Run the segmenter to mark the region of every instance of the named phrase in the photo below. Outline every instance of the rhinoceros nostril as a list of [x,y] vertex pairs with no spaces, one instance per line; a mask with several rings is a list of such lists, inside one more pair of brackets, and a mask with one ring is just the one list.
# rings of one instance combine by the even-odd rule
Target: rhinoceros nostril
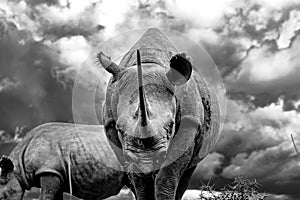
[[135,112],[133,118],[134,119],[138,119],[139,111],[139,107],[138,107]]
[[125,163],[126,162],[131,163],[133,160],[131,157],[126,154],[124,154]]

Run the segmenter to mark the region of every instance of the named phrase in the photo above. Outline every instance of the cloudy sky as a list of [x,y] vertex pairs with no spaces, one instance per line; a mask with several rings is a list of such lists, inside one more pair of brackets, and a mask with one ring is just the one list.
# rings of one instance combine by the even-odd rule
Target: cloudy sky
[[[265,191],[279,195],[277,199],[300,199],[300,162],[297,158],[290,134],[294,135],[296,145],[300,147],[300,0],[183,0],[72,0],[0,0],[0,141],[18,139],[34,126],[43,122],[54,121],[72,122],[72,89],[78,68],[85,65],[87,71],[77,80],[84,91],[88,91],[93,81],[100,84],[96,101],[102,102],[108,74],[93,64],[85,62],[98,45],[110,38],[123,32],[143,27],[156,26],[178,31],[205,47],[219,68],[227,91],[227,118],[221,138],[215,150],[199,166],[195,174],[204,181],[211,179],[218,183],[229,180],[238,175],[256,179],[262,184]],[[84,114],[84,102],[80,111]]]

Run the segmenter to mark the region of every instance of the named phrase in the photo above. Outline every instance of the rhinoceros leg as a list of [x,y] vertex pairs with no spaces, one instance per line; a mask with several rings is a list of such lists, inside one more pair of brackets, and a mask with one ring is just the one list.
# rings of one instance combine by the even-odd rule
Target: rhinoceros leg
[[127,186],[134,195],[136,200],[137,198],[136,191],[133,185],[129,179],[129,175],[130,174],[126,175],[125,179],[126,177],[125,186]]
[[156,199],[161,200],[174,200],[175,198],[176,192],[180,179],[187,167],[192,158],[193,153],[195,144],[195,139],[198,132],[198,125],[190,120],[184,120],[181,124],[180,128],[175,136],[171,142],[168,151],[167,158],[162,169],[159,172],[155,180],[155,191]]
[[153,200],[155,199],[154,184],[154,177],[153,179],[152,175],[143,175],[131,174],[131,179],[133,183],[135,196],[137,200]]
[[[180,158],[177,161],[161,169],[157,176],[155,180],[155,195],[157,200],[174,200],[180,179],[183,174],[184,170],[186,166],[184,166],[186,160],[188,163],[188,158]],[[189,156],[186,154],[182,154],[187,156]]]
[[190,182],[190,180],[194,171],[196,167],[195,165],[194,167],[187,169],[186,169],[180,179],[176,192],[175,200],[181,200],[183,195],[188,187]]
[[63,200],[61,188],[61,181],[59,177],[55,175],[49,174],[43,174],[45,175],[41,175],[40,178],[41,191],[39,200]]

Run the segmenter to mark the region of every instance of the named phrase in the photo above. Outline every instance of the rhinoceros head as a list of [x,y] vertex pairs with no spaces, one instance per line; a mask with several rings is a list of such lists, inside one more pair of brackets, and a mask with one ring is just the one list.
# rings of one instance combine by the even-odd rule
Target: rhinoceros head
[[125,162],[130,166],[128,170],[140,173],[151,172],[159,168],[164,161],[169,144],[176,131],[175,126],[179,108],[177,104],[175,93],[175,88],[180,85],[185,84],[190,78],[192,71],[192,65],[184,54],[178,54],[171,57],[167,67],[161,65],[156,63],[146,62],[141,62],[143,50],[141,49],[136,51],[136,63],[131,66],[122,67],[111,61],[109,57],[104,55],[102,52],[98,54],[99,61],[104,68],[113,75],[111,83],[116,88],[112,91],[106,91],[111,93],[112,99],[105,99],[109,101],[108,105],[114,106],[116,110],[114,116],[115,126],[122,149]]
[[23,196],[23,190],[18,180],[14,174],[13,172],[14,168],[13,162],[7,157],[3,156],[2,157],[0,161],[0,170],[1,168],[0,175],[0,199],[3,200],[21,200]]

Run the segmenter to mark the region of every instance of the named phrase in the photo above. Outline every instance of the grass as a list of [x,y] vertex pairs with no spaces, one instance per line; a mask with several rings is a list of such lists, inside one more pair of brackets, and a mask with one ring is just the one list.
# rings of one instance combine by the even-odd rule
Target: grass
[[212,190],[214,190],[213,186],[207,185],[202,186],[200,189],[202,191],[208,191],[210,195],[205,195],[201,192],[199,199],[202,200],[267,200],[269,196],[270,195],[268,195],[264,193],[259,193],[258,190],[261,185],[255,180],[251,181],[242,177],[238,176],[234,180],[231,184],[227,185],[218,192],[217,193]]

